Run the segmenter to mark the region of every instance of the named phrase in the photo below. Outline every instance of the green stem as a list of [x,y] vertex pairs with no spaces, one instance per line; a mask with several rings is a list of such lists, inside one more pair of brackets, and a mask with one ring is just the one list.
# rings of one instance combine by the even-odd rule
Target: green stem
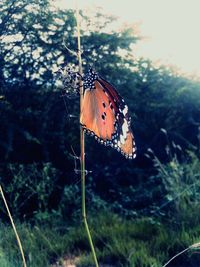
[[185,249],[174,256],[166,263],[161,267],[165,267],[172,261],[177,257],[189,250],[191,247],[189,247]]
[[22,256],[23,266],[26,267],[26,265],[27,267],[25,258],[24,254],[23,249],[19,236],[17,232],[17,230],[14,223],[13,219],[8,206],[7,203],[6,199],[4,195],[3,190],[0,184],[0,192],[2,196],[6,209],[12,225],[14,231],[18,244],[19,250],[20,248],[21,256]]
[[[95,250],[90,232],[87,221],[86,209],[85,192],[85,172],[86,174],[85,167],[85,141],[84,130],[82,126],[80,126],[80,156],[81,172],[81,176],[82,196],[82,216],[85,228],[92,253],[95,264],[96,267],[99,267],[97,259]],[[81,49],[80,36],[79,14],[78,8],[77,6],[76,10],[77,30],[78,48],[78,52],[79,72],[82,77],[83,72],[82,69]],[[79,80],[80,84],[80,113],[81,115],[81,110],[83,98],[83,83],[82,79]]]
[[[82,193],[82,216],[84,224],[88,239],[91,249],[93,257],[95,264],[96,267],[100,266],[98,264],[98,263],[95,250],[92,239],[88,225],[87,220],[86,210],[85,197],[85,159],[81,157],[82,158],[81,163],[81,175]],[[83,155],[82,153],[84,153],[84,132],[81,126],[81,141],[82,139],[81,145],[81,155]]]

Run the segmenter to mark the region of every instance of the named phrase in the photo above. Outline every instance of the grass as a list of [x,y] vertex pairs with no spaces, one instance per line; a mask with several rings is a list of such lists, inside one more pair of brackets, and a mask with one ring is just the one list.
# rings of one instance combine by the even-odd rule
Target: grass
[[5,206],[10,220],[13,230],[15,234],[16,240],[18,244],[18,247],[20,251],[22,257],[23,265],[25,267],[26,267],[26,262],[24,254],[23,249],[20,238],[17,231],[16,227],[11,214],[6,199],[2,188],[0,184],[0,192]]
[[[143,218],[135,220],[125,220],[114,214],[103,212],[90,221],[91,229],[98,229],[98,233],[93,231],[94,243],[97,249],[97,256],[100,263],[109,264],[116,267],[160,267],[174,255],[194,243],[200,241],[200,225],[187,230],[182,227],[172,230],[169,225],[166,225],[148,218]],[[27,266],[34,267],[44,267],[49,266],[57,261],[61,263],[63,258],[67,255],[72,256],[78,256],[79,260],[76,266],[83,267],[89,267],[94,266],[92,257],[84,229],[82,224],[65,228],[45,225],[35,226],[32,227],[28,224],[24,223],[17,225],[18,230],[22,241],[27,261]],[[21,257],[16,242],[15,237],[10,225],[0,224],[0,259],[1,267],[21,266]],[[187,266],[192,266],[198,260],[200,263],[200,258],[199,254],[186,254],[178,257],[178,261],[183,261],[187,263]],[[185,266],[183,264],[175,266]]]

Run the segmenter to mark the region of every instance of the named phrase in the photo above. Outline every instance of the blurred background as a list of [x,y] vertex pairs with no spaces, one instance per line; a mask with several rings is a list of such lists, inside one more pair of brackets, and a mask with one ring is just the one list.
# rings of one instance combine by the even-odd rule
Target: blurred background
[[[88,215],[99,260],[103,266],[155,266],[162,266],[170,257],[199,240],[200,236],[200,161],[199,157],[200,141],[200,74],[199,51],[200,39],[197,33],[200,21],[197,13],[198,1],[185,2],[181,1],[125,1],[121,3],[101,1],[80,1],[81,25],[81,39],[83,54],[83,67],[86,72],[89,65],[93,65],[99,74],[115,86],[128,105],[138,152],[136,160],[127,160],[115,150],[98,144],[92,137],[86,136],[87,200]],[[65,66],[77,65],[77,58],[66,49],[76,50],[77,46],[76,21],[73,1],[25,0],[2,0],[0,6],[0,180],[23,242],[26,257],[29,266],[68,266],[69,261],[79,266],[92,266],[92,258],[81,220],[81,191],[79,162],[74,156],[79,156],[79,96],[64,96],[57,73],[60,68]],[[21,260],[13,233],[2,200],[0,210],[0,227],[1,236],[0,245],[0,256],[1,266],[20,266]],[[189,251],[175,260],[168,266],[200,266],[200,254]]]

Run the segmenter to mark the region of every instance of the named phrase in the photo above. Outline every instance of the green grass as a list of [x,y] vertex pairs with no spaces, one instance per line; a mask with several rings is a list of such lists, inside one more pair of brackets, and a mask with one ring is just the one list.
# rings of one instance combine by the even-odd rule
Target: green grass
[[[200,241],[200,226],[187,230],[182,227],[172,230],[169,226],[156,222],[149,218],[145,218],[133,220],[126,220],[121,218],[116,215],[103,212],[89,220],[94,241],[97,251],[97,255],[100,262],[112,265],[116,267],[158,267],[165,263],[170,257],[192,244]],[[84,229],[81,224],[73,227],[66,225],[62,227],[40,225],[32,227],[28,224],[16,224],[21,238],[27,261],[28,267],[45,267],[57,261],[62,261],[62,257],[69,255],[79,256],[80,259],[78,265],[80,267],[93,266],[92,257]],[[2,267],[22,266],[21,262],[21,258],[13,232],[10,225],[0,224],[0,262]],[[188,258],[192,261],[194,256]]]

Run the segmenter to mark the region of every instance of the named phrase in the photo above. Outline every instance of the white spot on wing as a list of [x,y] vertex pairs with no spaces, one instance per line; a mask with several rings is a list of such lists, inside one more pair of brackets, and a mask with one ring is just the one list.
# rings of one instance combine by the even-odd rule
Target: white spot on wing
[[124,120],[124,123],[122,125],[122,131],[124,138],[126,138],[128,130],[128,125],[127,120]]
[[123,145],[125,143],[125,139],[123,135],[120,135],[120,141]]
[[122,112],[125,117],[128,112],[128,106],[126,104]]

